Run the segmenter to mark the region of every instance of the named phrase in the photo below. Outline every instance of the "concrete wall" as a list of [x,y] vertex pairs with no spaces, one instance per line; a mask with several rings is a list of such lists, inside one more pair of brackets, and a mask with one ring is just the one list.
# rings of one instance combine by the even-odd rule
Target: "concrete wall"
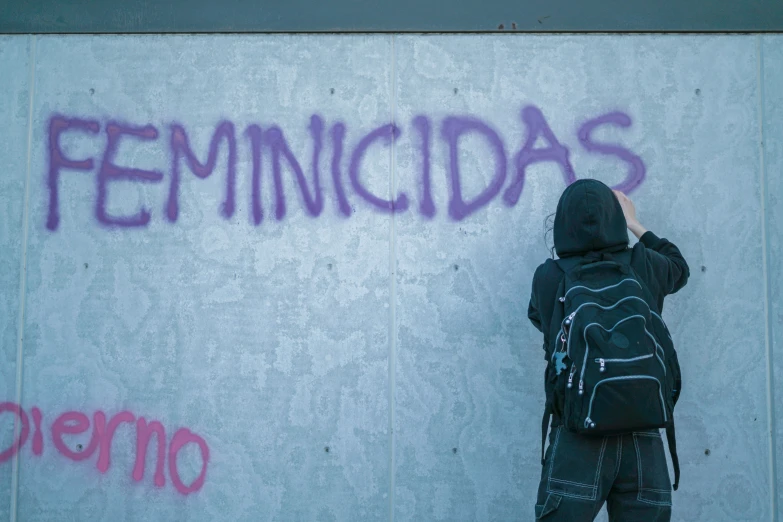
[[[682,484],[675,498],[675,521],[758,521],[783,519],[773,460],[783,461],[783,261],[781,255],[783,228],[783,36],[289,36],[0,37],[0,348],[0,520],[253,520],[310,521],[531,520],[538,475],[543,361],[540,337],[525,318],[532,272],[548,254],[542,226],[570,177],[595,177],[632,193],[644,225],[679,244],[692,268],[691,283],[663,311],[680,351],[686,387],[677,409]],[[521,185],[519,163],[535,147],[561,159],[528,165]],[[323,200],[312,185],[315,156]],[[298,189],[297,168],[306,182],[306,196]]]

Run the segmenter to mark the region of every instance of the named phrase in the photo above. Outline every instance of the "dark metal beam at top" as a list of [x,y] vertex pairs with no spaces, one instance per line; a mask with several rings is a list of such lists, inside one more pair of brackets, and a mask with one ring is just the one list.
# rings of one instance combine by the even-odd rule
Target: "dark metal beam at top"
[[0,33],[193,33],[299,32],[642,32],[783,32],[783,0],[394,0],[115,0],[0,0]]

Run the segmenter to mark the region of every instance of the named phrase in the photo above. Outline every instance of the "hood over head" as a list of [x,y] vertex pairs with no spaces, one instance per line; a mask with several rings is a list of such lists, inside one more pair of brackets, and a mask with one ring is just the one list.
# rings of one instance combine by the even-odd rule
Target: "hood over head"
[[600,181],[589,179],[583,179],[575,182],[565,189],[559,201],[556,212],[553,232],[555,249],[560,258],[585,254],[589,252],[615,252],[627,248],[629,242],[626,221],[620,204],[611,189]]

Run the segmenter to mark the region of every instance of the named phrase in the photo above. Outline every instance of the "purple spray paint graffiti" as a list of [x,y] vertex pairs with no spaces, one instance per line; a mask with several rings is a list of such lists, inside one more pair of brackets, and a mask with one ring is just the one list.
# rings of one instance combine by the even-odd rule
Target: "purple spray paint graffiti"
[[179,213],[178,196],[180,177],[180,156],[184,155],[191,170],[197,177],[204,179],[211,175],[216,166],[218,154],[218,147],[222,137],[225,137],[228,144],[228,167],[226,187],[226,197],[221,209],[221,214],[227,218],[232,217],[235,209],[236,150],[236,142],[233,122],[224,121],[218,124],[210,142],[206,163],[202,164],[191,149],[187,135],[183,126],[178,124],[172,124],[170,146],[172,156],[171,180],[166,212],[169,221],[176,222]]
[[353,187],[356,193],[378,210],[386,212],[402,212],[408,209],[408,202],[407,195],[401,194],[393,201],[386,201],[372,194],[361,182],[359,178],[359,172],[362,158],[371,144],[377,140],[381,139],[388,144],[397,138],[401,133],[400,129],[393,124],[388,124],[380,127],[374,130],[364,137],[359,143],[352,154],[349,171],[349,176]]
[[[443,120],[441,131],[442,137],[449,145],[449,167],[451,183],[451,196],[449,204],[449,215],[455,220],[459,221],[486,205],[496,196],[505,181],[507,168],[507,162],[505,148],[502,141],[496,131],[478,119],[461,117],[448,117]],[[477,132],[484,135],[491,147],[495,155],[495,176],[489,186],[470,202],[465,202],[462,195],[458,153],[458,143],[459,137],[470,132]]]
[[[439,135],[448,149],[447,180],[449,193],[448,216],[455,221],[461,221],[490,204],[502,191],[507,180],[509,164],[506,145],[497,131],[489,124],[477,118],[465,116],[445,116],[441,122]],[[262,224],[265,215],[262,206],[262,155],[267,152],[271,154],[275,220],[283,220],[288,212],[283,185],[283,162],[293,174],[307,215],[315,218],[322,214],[325,206],[320,167],[326,123],[320,115],[312,115],[308,127],[313,146],[311,176],[309,181],[280,127],[249,124],[242,134],[250,144],[251,165],[250,214],[253,225]],[[362,177],[362,164],[367,150],[390,146],[403,135],[403,129],[392,123],[380,126],[359,138],[349,155],[348,182],[354,196],[380,213],[401,213],[413,209],[428,220],[438,214],[432,194],[433,179],[431,174],[433,123],[426,115],[418,115],[411,121],[413,140],[418,147],[420,166],[418,205],[413,205],[408,194],[401,191],[388,200],[370,191]],[[238,141],[234,123],[225,119],[215,126],[203,164],[192,148],[185,126],[171,122],[168,145],[171,161],[168,195],[163,213],[169,222],[175,223],[179,216],[179,188],[183,180],[181,169],[183,162],[197,178],[206,179],[216,170],[221,143],[226,142],[227,166],[224,200],[219,210],[224,219],[231,219],[236,210],[237,158]],[[143,206],[133,216],[112,216],[106,211],[109,182],[115,180],[160,183],[164,178],[164,172],[117,166],[113,161],[122,137],[155,142],[159,136],[158,128],[150,124],[139,126],[109,121],[103,127],[106,134],[106,144],[96,179],[95,218],[105,227],[146,227],[155,213]],[[566,186],[577,179],[569,157],[569,150],[555,135],[540,109],[527,105],[521,112],[521,121],[526,131],[524,143],[513,157],[511,181],[501,196],[505,206],[512,207],[520,200],[529,167],[537,163],[550,162],[559,165]],[[95,165],[94,158],[74,159],[66,157],[59,141],[65,132],[99,135],[102,127],[100,121],[56,114],[49,119],[48,140],[49,160],[47,182],[49,200],[46,227],[53,232],[60,226],[59,187],[62,171],[92,171]],[[614,157],[626,164],[628,169],[625,179],[613,188],[629,193],[637,188],[645,178],[645,166],[640,157],[621,145],[598,142],[593,139],[593,131],[604,126],[627,128],[631,126],[631,117],[622,112],[610,112],[583,122],[577,131],[578,141],[587,152]],[[493,173],[491,180],[479,194],[466,201],[463,192],[463,180],[460,168],[460,142],[470,134],[481,138],[494,161],[485,167]],[[331,146],[331,177],[338,214],[348,218],[354,209],[346,189],[342,169],[347,130],[345,123],[337,121],[328,130]],[[539,141],[546,143],[544,147],[534,146]]]
[[645,175],[645,167],[640,157],[617,145],[596,143],[591,140],[592,131],[602,125],[610,124],[622,127],[631,127],[631,119],[627,114],[620,112],[612,112],[585,122],[578,131],[579,141],[586,150],[608,155],[615,155],[630,165],[630,169],[625,181],[615,188],[627,193],[631,192],[643,182]]
[[[573,168],[568,160],[568,149],[560,144],[544,118],[540,110],[531,106],[523,108],[522,118],[528,130],[527,138],[515,161],[517,173],[515,178],[511,185],[504,194],[503,198],[507,205],[512,206],[516,204],[523,190],[526,168],[534,163],[549,161],[559,164],[562,170],[566,185],[573,183],[576,179]],[[546,148],[532,148],[539,137],[543,137],[550,146]]]
[[145,226],[150,221],[151,213],[143,207],[136,216],[118,218],[109,216],[106,211],[107,187],[108,181],[115,179],[121,179],[151,182],[160,182],[163,178],[163,172],[119,167],[112,162],[115,155],[120,137],[125,135],[147,140],[156,140],[159,132],[152,126],[137,127],[122,125],[115,122],[110,122],[106,125],[107,143],[97,180],[97,188],[96,217],[103,225],[131,227],[136,226]]

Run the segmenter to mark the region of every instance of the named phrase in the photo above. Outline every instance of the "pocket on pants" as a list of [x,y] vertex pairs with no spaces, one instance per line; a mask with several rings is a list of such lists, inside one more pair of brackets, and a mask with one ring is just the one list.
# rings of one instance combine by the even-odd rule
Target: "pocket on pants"
[[595,500],[597,496],[602,463],[607,441],[606,437],[587,437],[571,432],[561,426],[557,428],[548,463],[547,492],[553,493],[567,497]]
[[557,510],[559,506],[562,498],[558,495],[553,494],[549,493],[544,503],[545,504],[537,504],[535,507],[535,520],[542,520],[550,514]]
[[668,465],[662,439],[659,432],[633,433],[637,458],[638,474],[638,499],[643,502],[667,506],[671,506],[671,494],[672,488],[668,469]]

